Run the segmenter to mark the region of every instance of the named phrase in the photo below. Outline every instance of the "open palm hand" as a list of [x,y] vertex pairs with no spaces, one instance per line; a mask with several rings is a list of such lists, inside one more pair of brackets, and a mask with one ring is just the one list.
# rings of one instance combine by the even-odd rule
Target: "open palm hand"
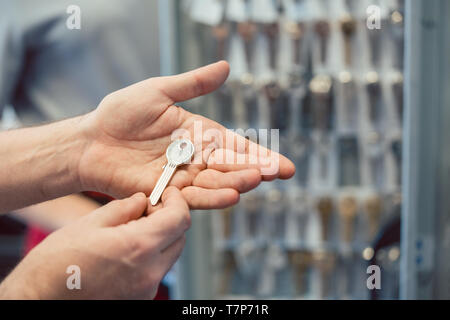
[[[257,146],[215,122],[201,116],[190,113],[173,104],[209,93],[217,89],[227,78],[230,66],[225,62],[220,62],[183,74],[169,77],[151,78],[110,94],[101,102],[98,108],[83,119],[90,142],[80,158],[79,173],[83,188],[97,190],[119,198],[127,197],[137,192],[151,193],[167,161],[165,154],[168,145],[178,136],[188,137],[194,143],[196,152],[192,162],[178,168],[170,183],[180,189],[191,208],[205,209],[222,208],[235,204],[239,199],[239,194],[253,189],[263,180],[283,179],[290,178],[295,172],[295,166],[286,158],[263,148],[265,156],[250,151]],[[225,157],[232,155],[232,160],[224,161]],[[237,161],[238,155],[242,156],[244,161]],[[272,170],[264,170],[268,165]],[[235,141],[229,144],[230,137]]]

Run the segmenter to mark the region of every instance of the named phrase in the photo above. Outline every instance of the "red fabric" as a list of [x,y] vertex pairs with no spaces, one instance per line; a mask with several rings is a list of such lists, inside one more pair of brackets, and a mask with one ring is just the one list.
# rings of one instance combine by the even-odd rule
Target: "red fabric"
[[28,254],[31,250],[47,237],[49,233],[48,233],[41,229],[35,226],[31,225],[28,228],[25,238],[24,251],[24,255]]
[[168,287],[161,283],[160,284],[157,293],[154,299],[155,300],[169,300],[169,292]]

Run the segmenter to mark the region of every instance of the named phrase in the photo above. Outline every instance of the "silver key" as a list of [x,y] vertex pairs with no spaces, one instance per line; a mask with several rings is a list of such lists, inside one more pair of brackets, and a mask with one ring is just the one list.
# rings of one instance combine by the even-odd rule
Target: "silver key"
[[171,143],[167,149],[166,155],[168,162],[163,168],[164,168],[163,172],[158,181],[150,196],[150,201],[153,207],[157,204],[162,194],[176,170],[179,165],[185,164],[190,161],[194,153],[194,147],[193,143],[189,140],[185,139],[181,139],[175,141]]

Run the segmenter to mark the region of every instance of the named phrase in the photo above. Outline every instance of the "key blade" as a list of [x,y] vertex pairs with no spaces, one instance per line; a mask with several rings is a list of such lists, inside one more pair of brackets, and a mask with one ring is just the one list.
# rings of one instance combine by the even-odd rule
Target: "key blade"
[[168,163],[165,167],[158,181],[149,198],[152,206],[155,206],[158,202],[161,196],[173,175],[177,167],[176,165],[172,163]]

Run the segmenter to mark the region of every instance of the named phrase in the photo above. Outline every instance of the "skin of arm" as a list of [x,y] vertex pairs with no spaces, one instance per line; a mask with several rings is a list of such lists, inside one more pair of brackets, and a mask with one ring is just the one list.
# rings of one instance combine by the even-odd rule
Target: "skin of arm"
[[73,222],[99,208],[100,206],[97,202],[79,194],[75,194],[48,201],[18,210],[13,212],[15,217],[27,223],[31,223],[40,227],[41,228],[50,232],[58,229]]
[[[186,165],[176,171],[169,184],[180,188],[191,209],[208,209],[229,207],[239,201],[239,194],[255,188],[262,180],[286,179],[294,176],[295,168],[291,161],[280,155],[262,148],[264,155],[257,154],[257,161],[250,162],[252,146],[258,146],[235,133],[230,133],[221,125],[204,117],[190,113],[173,104],[212,92],[222,85],[229,73],[229,64],[223,61],[175,76],[148,79],[113,93],[104,98],[96,110],[85,115],[40,127],[28,128],[0,133],[0,212],[5,212],[52,199],[86,190],[98,191],[119,198],[128,197],[137,192],[144,192],[148,197],[162,172],[162,167],[166,162],[165,152],[172,139],[172,133],[181,129],[196,136],[195,127],[199,122],[204,130],[214,130],[223,136],[215,141],[215,148],[208,153],[209,142],[201,140],[195,146],[197,155],[201,157],[200,163]],[[219,163],[215,160],[223,154],[244,155],[245,163]],[[267,159],[276,164],[275,169],[263,175],[262,169]],[[224,141],[230,136],[238,142],[230,145]]]
[[77,172],[77,167],[80,155],[83,150],[86,140],[83,135],[83,128],[80,127],[81,117],[79,117],[39,127],[19,129],[0,133],[0,156],[1,160],[0,165],[0,212],[7,212],[36,203],[45,201],[81,191],[81,186]]

